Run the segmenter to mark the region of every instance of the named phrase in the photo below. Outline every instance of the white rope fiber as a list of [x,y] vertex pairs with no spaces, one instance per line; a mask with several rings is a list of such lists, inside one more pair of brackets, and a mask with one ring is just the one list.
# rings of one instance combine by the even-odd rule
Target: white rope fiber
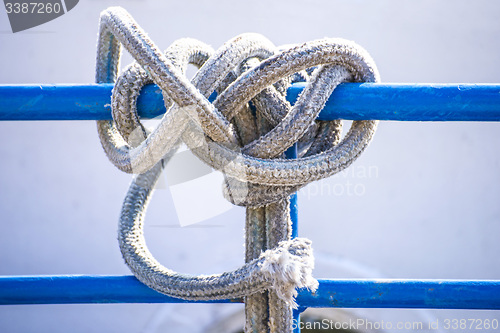
[[[113,121],[97,121],[97,128],[103,148],[111,162],[121,170],[135,175],[124,202],[119,222],[119,242],[124,259],[136,277],[151,288],[168,295],[191,300],[225,299],[245,296],[246,310],[246,332],[292,332],[292,309],[295,305],[296,288],[316,289],[318,283],[312,276],[314,261],[310,240],[302,238],[292,239],[288,196],[310,182],[330,176],[348,167],[363,151],[371,141],[377,125],[377,121],[354,121],[347,135],[341,140],[341,121],[316,121],[317,117],[335,87],[342,82],[379,82],[379,76],[375,64],[366,51],[354,43],[341,39],[324,39],[281,49],[259,34],[243,34],[229,41],[216,51],[204,43],[191,39],[182,39],[175,42],[164,52],[160,51],[125,10],[115,6],[101,13],[96,69],[96,83],[115,82],[112,98]],[[155,185],[164,167],[181,142],[185,143],[199,159],[225,175],[223,194],[231,203],[247,207],[246,228],[246,263],[237,270],[215,275],[191,276],[172,271],[157,262],[147,248],[143,232],[144,216]],[[150,133],[140,124],[135,103],[142,87],[150,83],[156,83],[162,91],[167,111],[156,128]],[[296,81],[306,81],[307,85],[293,106],[286,100],[286,89]],[[136,60],[118,76],[120,54],[122,44]],[[284,159],[283,152],[297,142],[299,153],[298,159]],[[188,64],[196,65],[199,69],[191,81],[184,76]],[[216,91],[217,99],[211,104],[207,98]]]

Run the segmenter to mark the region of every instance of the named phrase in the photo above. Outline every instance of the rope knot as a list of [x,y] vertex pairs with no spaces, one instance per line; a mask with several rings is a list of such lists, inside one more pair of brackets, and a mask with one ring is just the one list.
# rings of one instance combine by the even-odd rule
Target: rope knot
[[[351,41],[328,38],[278,49],[268,40],[259,34],[244,34],[232,39],[215,52],[207,45],[193,39],[182,39],[175,42],[163,53],[157,48],[124,10],[115,8],[102,13],[101,40],[98,51],[97,82],[115,81],[117,74],[115,57],[121,42],[136,59],[117,79],[112,97],[112,110],[114,122],[100,121],[98,127],[101,142],[108,157],[117,167],[126,172],[140,174],[146,172],[163,159],[165,164],[181,142],[186,143],[196,156],[211,167],[224,173],[226,178],[223,193],[230,202],[237,205],[259,207],[285,198],[310,182],[330,176],[349,166],[369,144],[376,128],[377,121],[354,121],[347,135],[341,141],[342,121],[320,121],[316,119],[331,93],[340,83],[348,81],[376,82],[380,79],[375,64],[366,51]],[[141,124],[137,115],[136,102],[142,86],[155,82],[161,90],[167,111],[156,128],[149,134]],[[293,106],[286,99],[286,91],[291,84],[300,81],[305,82],[306,86]],[[282,154],[295,143],[298,147],[297,159],[285,160]],[[184,74],[189,63],[198,66],[199,70],[190,82]],[[207,98],[215,92],[218,96],[211,104]],[[109,50],[114,56],[105,55]]]
[[[305,287],[314,290],[319,283],[311,276],[314,263],[310,241],[302,238],[290,239],[290,218],[288,196],[310,182],[330,176],[349,166],[363,151],[371,140],[377,125],[377,121],[354,121],[348,133],[341,139],[342,120],[320,121],[316,119],[331,93],[342,81],[377,82],[379,77],[375,64],[366,51],[351,41],[328,38],[279,49],[259,34],[243,34],[231,40],[215,52],[208,45],[192,39],[182,39],[175,42],[164,52],[160,51],[124,9],[110,8],[101,14],[96,73],[96,82],[116,82],[112,96],[113,121],[98,121],[98,131],[102,145],[108,157],[120,170],[136,174],[123,203],[119,227],[119,244],[124,259],[137,278],[151,288],[174,297],[195,300],[213,300],[255,295],[272,288],[277,294],[269,293],[269,302],[275,302],[275,295],[290,306],[295,306],[296,288]],[[196,156],[211,167],[225,173],[224,196],[233,203],[247,207],[247,263],[238,269],[221,274],[190,276],[172,271],[158,263],[146,246],[143,232],[145,211],[163,167],[175,152],[181,142],[185,143]],[[142,126],[137,115],[136,102],[143,85],[156,82],[162,93],[167,111],[156,128],[150,132]],[[306,82],[306,86],[293,106],[286,99],[287,87],[298,81]],[[118,62],[122,44],[136,60],[118,76]],[[273,314],[269,310],[269,321],[273,332],[282,331],[276,324],[283,313]],[[295,143],[298,148],[297,159],[284,159],[284,152]],[[184,75],[189,63],[200,68],[190,82]],[[212,104],[208,99],[214,92],[218,95]],[[277,312],[280,306],[269,306]],[[255,238],[248,236],[255,230]]]

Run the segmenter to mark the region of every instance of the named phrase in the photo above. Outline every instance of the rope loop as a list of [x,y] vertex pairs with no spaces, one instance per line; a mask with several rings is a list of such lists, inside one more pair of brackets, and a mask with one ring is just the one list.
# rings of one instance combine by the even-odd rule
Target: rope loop
[[[162,53],[124,9],[114,6],[101,14],[96,71],[96,82],[115,82],[112,98],[113,121],[98,121],[97,126],[101,143],[110,161],[122,171],[136,174],[123,204],[119,230],[119,242],[125,260],[138,279],[157,291],[186,299],[215,299],[245,296],[273,288],[281,299],[294,306],[295,287],[316,288],[317,282],[311,276],[313,265],[312,249],[307,239],[286,239],[235,271],[211,276],[188,276],[171,271],[157,262],[146,247],[142,228],[146,207],[162,169],[182,141],[199,159],[225,175],[223,194],[233,204],[251,207],[260,207],[281,201],[308,183],[330,176],[346,168],[360,155],[370,142],[377,126],[377,121],[354,121],[348,133],[341,140],[342,120],[322,121],[315,120],[334,89],[342,82],[379,82],[379,74],[372,59],[365,50],[351,41],[327,38],[279,49],[263,36],[256,34],[244,34],[234,38],[215,51],[207,45],[193,39],[180,39]],[[136,104],[141,88],[148,83],[156,83],[162,93],[167,111],[156,128],[149,133],[139,121]],[[286,89],[297,80],[308,83],[293,106],[286,99]],[[136,60],[118,76],[118,66],[122,44]],[[296,142],[299,148],[297,159],[285,159],[283,153]],[[191,81],[184,76],[189,63],[199,69]],[[215,92],[218,96],[212,104],[207,98]]]

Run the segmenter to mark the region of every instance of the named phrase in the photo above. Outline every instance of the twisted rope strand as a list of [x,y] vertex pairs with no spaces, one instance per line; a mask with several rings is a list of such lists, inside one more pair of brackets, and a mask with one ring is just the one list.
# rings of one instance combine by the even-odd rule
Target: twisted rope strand
[[[143,228],[145,213],[153,192],[154,186],[162,171],[162,166],[158,164],[149,171],[143,174],[135,176],[124,201],[120,218],[119,231],[119,243],[122,254],[133,273],[141,282],[162,293],[175,297],[191,300],[203,300],[235,298],[261,292],[270,288],[274,288],[281,291],[286,302],[293,306],[294,287],[300,287],[314,288],[318,284],[315,280],[311,282],[310,277],[303,274],[310,274],[310,268],[303,266],[311,264],[303,257],[309,257],[312,252],[309,240],[299,238],[280,243],[278,247],[261,253],[257,259],[252,260],[237,270],[220,274],[197,276],[193,276],[177,273],[165,267],[155,260],[146,245]],[[289,269],[295,271],[293,274],[280,275],[274,273],[282,260],[287,260]]]

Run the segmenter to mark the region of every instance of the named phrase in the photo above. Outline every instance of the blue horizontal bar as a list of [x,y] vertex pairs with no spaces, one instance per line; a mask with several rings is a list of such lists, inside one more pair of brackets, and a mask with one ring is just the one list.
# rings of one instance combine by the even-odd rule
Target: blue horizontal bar
[[500,309],[500,281],[482,280],[399,280],[379,279],[375,280],[322,280],[315,294],[307,293],[300,293],[298,301],[301,306],[308,307],[331,307],[354,308],[411,308],[456,309]]
[[[191,302],[161,294],[143,284],[133,276],[106,276],[84,275],[67,275],[45,276],[0,276],[0,305],[15,304],[74,304],[97,303],[186,303]],[[225,300],[223,301],[201,301],[197,303],[241,302],[241,300]]]
[[[455,280],[358,280],[320,280],[319,289],[314,293],[300,289],[297,301],[301,307],[381,308],[425,308],[448,309],[481,309],[500,310],[500,281],[478,280],[471,281]],[[0,276],[0,304],[71,304],[94,303],[181,303],[190,302],[163,295],[145,286],[132,276],[93,276],[62,275],[58,276]],[[203,301],[195,303],[240,303],[241,299],[215,301]]]
[[[500,84],[400,84],[344,83],[334,90],[319,118],[323,120],[341,119],[356,120],[371,119],[409,121],[500,121]],[[110,100],[112,84],[90,84],[81,85],[0,85],[0,120],[98,120],[111,119]],[[141,118],[153,118],[165,113],[161,92],[155,84],[144,87],[138,101],[138,110]],[[288,91],[288,100],[293,102],[304,88],[304,83],[298,83],[291,86]]]

